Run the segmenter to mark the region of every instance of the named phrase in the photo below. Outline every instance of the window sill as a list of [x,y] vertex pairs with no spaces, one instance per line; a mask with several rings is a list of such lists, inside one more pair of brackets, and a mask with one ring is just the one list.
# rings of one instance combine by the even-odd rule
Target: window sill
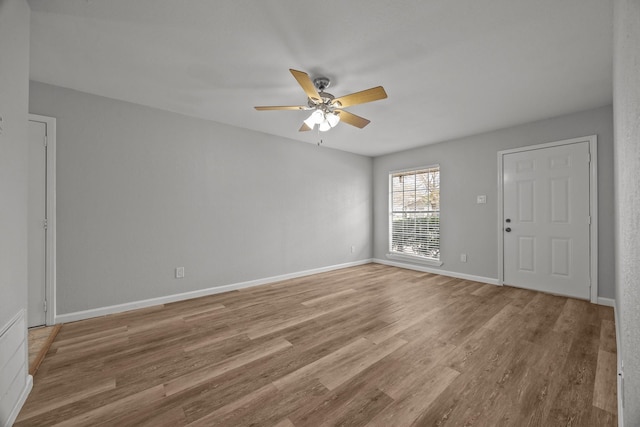
[[414,256],[401,254],[389,253],[385,255],[389,259],[401,261],[407,261],[409,262],[438,267],[444,265],[441,261]]

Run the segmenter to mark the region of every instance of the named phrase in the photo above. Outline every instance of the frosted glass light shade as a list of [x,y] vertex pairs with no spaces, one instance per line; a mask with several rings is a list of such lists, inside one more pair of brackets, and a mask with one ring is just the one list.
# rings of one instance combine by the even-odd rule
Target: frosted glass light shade
[[339,115],[332,113],[328,113],[330,114],[326,114],[326,119],[332,129],[334,127],[339,123],[340,119]]
[[324,120],[324,113],[320,110],[315,110],[304,122],[308,127],[312,128],[317,124],[321,124]]
[[319,124],[319,131],[323,131],[322,132],[330,130],[332,126],[330,124],[328,120],[324,120],[323,122]]

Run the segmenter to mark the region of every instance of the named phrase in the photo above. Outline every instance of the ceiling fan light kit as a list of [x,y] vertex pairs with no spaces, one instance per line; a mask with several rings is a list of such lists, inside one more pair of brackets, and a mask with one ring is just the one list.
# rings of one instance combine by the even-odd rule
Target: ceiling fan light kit
[[325,132],[336,126],[340,121],[359,128],[364,128],[371,121],[341,109],[350,106],[388,98],[384,88],[380,86],[336,98],[332,94],[325,92],[331,82],[327,77],[317,77],[312,80],[307,73],[291,69],[289,70],[298,82],[308,97],[306,106],[256,106],[255,109],[260,111],[271,110],[312,110],[311,114],[303,123],[299,131],[311,131],[317,126],[318,131]]
[[313,129],[315,125],[318,125],[318,130],[323,132],[328,130],[334,127],[339,123],[340,119],[339,115],[333,112],[326,112],[320,109],[315,109],[311,115],[303,122],[309,129],[309,130]]

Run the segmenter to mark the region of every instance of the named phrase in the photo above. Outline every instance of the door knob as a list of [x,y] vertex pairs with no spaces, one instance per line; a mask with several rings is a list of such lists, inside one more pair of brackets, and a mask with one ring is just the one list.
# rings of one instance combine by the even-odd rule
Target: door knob
[[508,223],[512,222],[511,221],[511,219],[507,218],[505,221]]
[[508,227],[504,230],[507,232],[511,232],[511,228],[509,227]]

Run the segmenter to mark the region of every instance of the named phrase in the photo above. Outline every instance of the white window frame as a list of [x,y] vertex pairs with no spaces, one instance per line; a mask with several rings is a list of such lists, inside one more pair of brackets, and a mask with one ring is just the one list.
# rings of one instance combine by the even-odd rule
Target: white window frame
[[[414,172],[430,169],[438,168],[438,172],[441,176],[440,164],[431,164],[433,165],[422,166],[390,171],[388,173],[388,246],[388,252],[385,256],[389,259],[400,261],[405,261],[433,266],[443,266],[441,259],[442,254],[440,246],[440,259],[429,258],[425,257],[402,253],[392,251],[392,243],[393,239],[392,235],[393,213],[393,193],[392,188],[393,175],[401,173]],[[441,206],[439,206],[439,213],[441,213]]]

